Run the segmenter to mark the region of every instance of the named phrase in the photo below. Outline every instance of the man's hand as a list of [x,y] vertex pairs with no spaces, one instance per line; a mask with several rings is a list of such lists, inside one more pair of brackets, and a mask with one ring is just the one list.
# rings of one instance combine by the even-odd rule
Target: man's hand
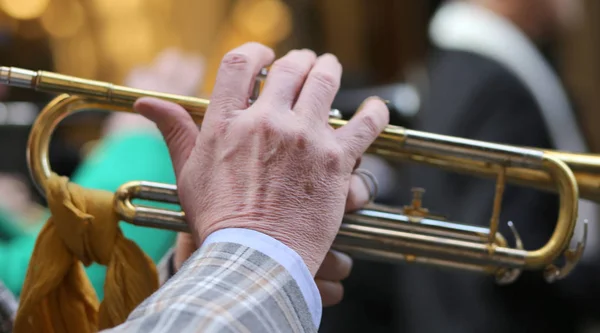
[[[315,281],[321,295],[323,306],[332,306],[337,304],[343,299],[344,289],[341,282],[348,277],[351,271],[353,262],[351,257],[343,253],[331,250],[327,254],[324,260],[316,274]],[[351,212],[361,208],[370,201],[371,193],[375,184],[366,184],[362,178],[357,175],[353,174],[348,197],[346,203],[346,212]],[[186,260],[199,248],[189,233],[179,233],[177,239],[173,261],[173,270],[178,271]]]
[[298,253],[314,276],[324,260],[340,226],[345,209],[353,169],[358,159],[389,122],[389,111],[380,99],[369,99],[347,125],[337,130],[332,129],[327,122],[332,102],[339,88],[342,69],[336,58],[328,54],[317,58],[313,52],[305,50],[292,52],[275,62],[267,78],[263,92],[255,103],[249,107],[248,102],[257,73],[273,61],[273,51],[257,43],[248,43],[230,52],[223,59],[209,106],[200,132],[188,113],[181,107],[172,103],[143,97],[135,103],[136,110],[156,123],[166,140],[175,169],[181,205],[186,212],[197,245],[214,231],[230,228],[241,228],[255,230],[277,239]]

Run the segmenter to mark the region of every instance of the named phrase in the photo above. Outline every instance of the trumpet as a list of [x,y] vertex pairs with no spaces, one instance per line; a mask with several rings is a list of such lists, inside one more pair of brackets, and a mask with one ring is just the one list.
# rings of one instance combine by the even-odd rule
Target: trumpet
[[[600,162],[592,156],[581,155],[504,145],[416,131],[389,125],[369,148],[368,153],[379,155],[385,158],[421,163],[476,176],[496,179],[495,198],[488,228],[454,222],[431,214],[422,205],[423,190],[415,189],[412,204],[401,208],[394,208],[372,204],[358,211],[345,215],[333,247],[354,257],[391,263],[419,263],[478,272],[494,276],[498,284],[507,284],[515,281],[523,270],[542,270],[545,279],[550,282],[565,278],[575,267],[584,250],[587,233],[586,227],[582,239],[573,249],[570,245],[577,221],[578,201],[580,196],[593,200],[600,198],[599,185],[591,173]],[[42,110],[32,127],[27,148],[27,159],[32,179],[43,194],[46,182],[52,171],[49,161],[49,144],[54,129],[61,120],[73,113],[89,109],[130,112],[135,101],[140,97],[149,96],[177,103],[187,110],[199,125],[210,102],[205,99],[147,91],[44,71],[35,71],[11,67],[0,67],[0,83],[18,87],[59,94]],[[528,186],[557,193],[560,201],[558,219],[552,235],[543,247],[531,251],[525,250],[516,228],[509,222],[515,241],[512,247],[498,231],[503,192],[507,182]],[[114,197],[114,209],[123,221],[137,225],[189,233],[184,211],[161,209],[132,203],[136,199],[175,204],[179,203],[176,186],[139,180],[126,183],[117,190]],[[331,110],[328,124],[337,129],[346,124],[337,111]],[[259,73],[252,98],[257,99],[261,82],[267,75],[266,70]]]

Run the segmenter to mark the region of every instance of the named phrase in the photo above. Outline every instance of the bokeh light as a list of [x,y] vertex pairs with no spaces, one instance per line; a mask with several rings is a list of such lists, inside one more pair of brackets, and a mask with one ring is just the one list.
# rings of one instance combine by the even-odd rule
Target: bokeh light
[[53,0],[40,19],[42,27],[46,30],[51,37],[58,38],[66,38],[75,35],[82,26],[84,22],[85,16],[83,8],[78,2],[72,1],[61,1]]
[[52,47],[54,58],[56,71],[60,73],[92,79],[96,77],[98,69],[98,64],[97,49],[90,33],[85,30],[80,30],[73,38],[65,39],[57,39],[52,41]]
[[51,0],[0,0],[0,8],[10,16],[17,19],[23,20],[27,20],[37,18],[45,11],[50,1]]
[[192,52],[201,52],[207,59],[209,76],[206,80],[211,81],[210,75],[217,70],[219,60],[226,50],[247,41],[256,41],[273,47],[291,35],[293,20],[291,10],[282,0],[236,0],[229,2],[210,0],[0,0],[0,30],[14,31],[18,36],[30,39],[48,40],[55,62],[54,71],[73,75],[119,83],[133,67],[150,62],[154,56],[164,48],[175,47]]
[[129,61],[132,57],[136,57],[141,54],[147,54],[152,51],[153,41],[152,27],[150,23],[142,17],[136,16],[113,21],[103,29],[101,33],[101,46],[108,56],[124,61]]
[[92,2],[96,10],[95,13],[102,17],[110,17],[127,15],[135,14],[144,3],[144,0],[94,0]]
[[288,6],[282,2],[277,0],[259,0],[255,1],[244,1],[239,3],[234,13],[234,23],[240,29],[251,35],[256,39],[260,39],[267,43],[276,43],[288,37],[292,30],[292,19],[291,12]]

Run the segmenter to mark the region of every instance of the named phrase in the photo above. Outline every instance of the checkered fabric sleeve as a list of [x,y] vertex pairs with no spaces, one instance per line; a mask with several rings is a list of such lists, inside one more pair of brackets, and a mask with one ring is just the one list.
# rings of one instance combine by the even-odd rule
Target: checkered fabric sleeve
[[122,332],[263,332],[317,332],[307,304],[297,283],[285,268],[263,253],[239,244],[221,242],[204,246],[188,259],[178,273],[170,279],[154,294],[136,308],[125,323],[113,329],[105,331],[113,333]]

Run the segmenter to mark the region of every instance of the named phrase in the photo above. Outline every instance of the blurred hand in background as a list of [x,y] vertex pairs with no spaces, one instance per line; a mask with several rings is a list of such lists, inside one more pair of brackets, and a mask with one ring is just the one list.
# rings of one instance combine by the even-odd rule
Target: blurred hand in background
[[[141,66],[133,69],[125,80],[124,84],[129,87],[133,88],[180,95],[191,96],[197,95],[199,87],[204,77],[205,71],[204,58],[200,56],[190,54],[186,54],[179,50],[173,48],[169,48],[161,52],[149,66]],[[104,127],[104,136],[129,131],[156,129],[155,124],[140,115],[131,113],[116,112],[110,115]]]

